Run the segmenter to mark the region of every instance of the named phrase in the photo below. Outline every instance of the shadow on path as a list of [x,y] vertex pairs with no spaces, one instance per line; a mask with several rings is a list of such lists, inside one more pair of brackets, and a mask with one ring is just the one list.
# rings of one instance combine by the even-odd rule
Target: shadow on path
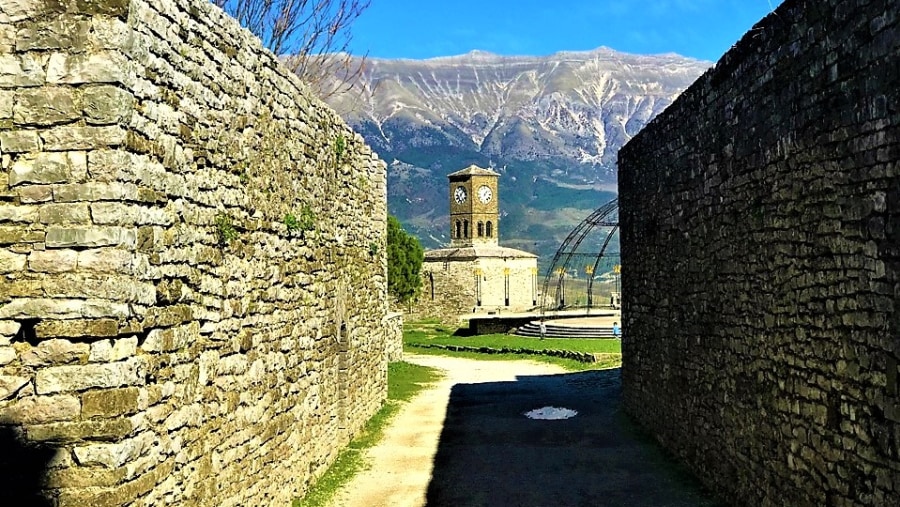
[[[515,382],[498,382],[455,385],[452,390],[427,495],[427,506],[570,506],[687,507],[720,505],[671,459],[621,411],[620,369],[567,374],[521,377]],[[567,420],[532,420],[523,416],[525,412],[546,406],[561,407],[577,410],[579,415]]]
[[43,496],[43,487],[49,462],[55,457],[57,449],[49,445],[25,443],[12,427],[0,426],[0,505],[5,506],[50,507],[53,503]]

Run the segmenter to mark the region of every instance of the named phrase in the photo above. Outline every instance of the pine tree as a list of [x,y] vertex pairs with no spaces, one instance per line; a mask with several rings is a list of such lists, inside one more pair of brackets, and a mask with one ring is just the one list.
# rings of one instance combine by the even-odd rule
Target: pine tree
[[387,240],[388,270],[388,292],[401,303],[408,303],[417,295],[421,285],[420,272],[424,257],[424,251],[417,239],[405,231],[398,220],[393,216],[388,216]]

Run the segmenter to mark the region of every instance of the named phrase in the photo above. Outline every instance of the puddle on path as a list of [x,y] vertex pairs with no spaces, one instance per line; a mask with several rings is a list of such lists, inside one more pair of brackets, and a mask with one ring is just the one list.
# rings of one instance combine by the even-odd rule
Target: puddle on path
[[541,408],[535,409],[524,413],[526,418],[540,420],[562,420],[571,418],[577,415],[577,411],[572,409],[557,407],[547,406]]

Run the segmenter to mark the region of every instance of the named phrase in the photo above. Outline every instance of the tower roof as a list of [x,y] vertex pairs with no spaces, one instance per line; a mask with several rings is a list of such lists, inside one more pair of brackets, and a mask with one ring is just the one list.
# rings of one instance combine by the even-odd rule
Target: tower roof
[[470,165],[464,169],[450,174],[449,173],[448,177],[457,177],[474,175],[483,176],[499,176],[499,174],[489,169],[482,168],[475,165]]

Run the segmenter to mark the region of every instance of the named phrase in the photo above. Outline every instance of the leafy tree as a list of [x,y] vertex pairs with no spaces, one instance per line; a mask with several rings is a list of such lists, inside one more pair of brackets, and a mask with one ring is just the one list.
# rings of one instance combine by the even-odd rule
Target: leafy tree
[[324,99],[349,90],[362,74],[366,57],[354,59],[348,51],[352,37],[350,26],[370,5],[370,0],[210,0],[240,22],[240,24],[259,37],[266,46],[306,82],[319,97]]
[[408,303],[417,295],[421,285],[420,274],[421,268],[424,258],[424,251],[417,239],[405,231],[398,220],[393,216],[389,216],[387,229],[388,283],[388,292],[401,303]]

